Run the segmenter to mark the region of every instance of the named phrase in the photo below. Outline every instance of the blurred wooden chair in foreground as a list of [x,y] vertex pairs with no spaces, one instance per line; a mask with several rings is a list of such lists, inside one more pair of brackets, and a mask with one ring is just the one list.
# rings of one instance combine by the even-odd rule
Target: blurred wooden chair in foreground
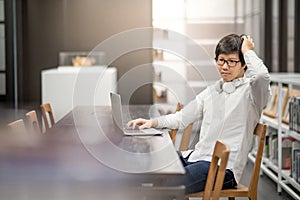
[[30,132],[38,133],[38,134],[42,133],[40,128],[39,121],[38,122],[36,111],[33,110],[31,111],[27,113],[26,112],[26,116],[28,121],[28,127]]
[[[215,145],[213,154],[209,170],[205,187],[204,192],[199,192],[190,194],[185,196],[185,199],[203,197],[203,200],[209,200],[211,199],[215,200],[219,199],[223,184],[225,175],[226,168],[230,151],[229,147],[225,144],[220,141],[217,141]],[[220,159],[220,166],[218,166],[219,161]]]
[[25,133],[27,132],[23,119],[19,119],[19,120],[14,121],[10,123],[6,126],[8,126],[9,131],[16,133]]
[[[45,128],[46,130],[50,128],[50,124],[52,128],[52,126],[56,123],[55,122],[53,114],[53,111],[51,106],[50,103],[48,103],[40,105],[41,111],[42,111],[42,115],[45,126]],[[48,121],[50,120],[50,122]],[[49,120],[48,119],[49,117]]]

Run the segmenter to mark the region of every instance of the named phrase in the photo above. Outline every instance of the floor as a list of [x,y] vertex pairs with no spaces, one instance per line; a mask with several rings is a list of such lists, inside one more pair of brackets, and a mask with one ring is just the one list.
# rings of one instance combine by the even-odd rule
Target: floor
[[[288,195],[284,190],[282,192],[280,196],[277,192],[277,185],[270,179],[266,175],[262,175],[259,180],[258,195],[258,199],[261,200],[289,200],[294,199]],[[32,109],[39,110],[38,105],[33,103],[33,104],[22,105],[20,109],[14,109],[12,105],[11,105],[0,103],[0,129],[6,126],[6,124],[17,119],[24,118],[25,114]],[[253,166],[253,164],[249,161],[246,166],[241,182],[247,186],[250,179],[251,173]],[[237,200],[244,199],[246,198],[236,198]],[[220,198],[223,199],[228,199],[226,198]]]
[[[266,175],[261,175],[259,179],[258,194],[258,200],[288,200],[295,199],[290,196],[284,191],[281,192],[281,195],[278,194],[277,190],[277,186],[274,181],[273,181]],[[253,166],[252,162],[250,161],[249,160],[244,171],[244,173],[242,177],[241,183],[248,185],[249,181],[251,177],[251,173]],[[246,198],[236,198],[237,200],[244,199]]]

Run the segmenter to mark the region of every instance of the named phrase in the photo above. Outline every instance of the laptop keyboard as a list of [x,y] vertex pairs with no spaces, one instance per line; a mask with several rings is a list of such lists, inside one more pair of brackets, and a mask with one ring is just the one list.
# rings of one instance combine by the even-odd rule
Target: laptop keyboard
[[127,133],[134,133],[145,132],[142,130],[140,130],[137,128],[133,129],[125,129],[123,130]]

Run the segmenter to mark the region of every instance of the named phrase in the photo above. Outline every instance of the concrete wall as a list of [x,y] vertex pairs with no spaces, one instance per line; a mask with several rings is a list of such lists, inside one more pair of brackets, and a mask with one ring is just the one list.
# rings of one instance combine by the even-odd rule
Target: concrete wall
[[[18,13],[22,16],[22,38],[19,39],[22,43],[22,49],[18,50],[22,57],[22,63],[20,66],[22,73],[20,79],[20,100],[27,102],[40,102],[41,81],[40,74],[41,70],[58,66],[58,53],[61,51],[90,51],[101,42],[113,35],[133,28],[148,27],[152,26],[152,11],[151,0],[128,0],[124,1],[116,0],[44,0],[24,0],[22,3],[22,13]],[[121,77],[125,72],[141,63],[151,63],[152,59],[152,53],[145,51],[139,51],[116,60],[113,65],[118,68],[118,76]],[[134,96],[130,103],[152,103],[152,87],[148,85],[138,91]],[[150,68],[147,73],[143,74],[139,78],[152,80],[152,72]],[[126,87],[121,87],[120,93],[126,94]],[[149,38],[149,44],[153,39]]]

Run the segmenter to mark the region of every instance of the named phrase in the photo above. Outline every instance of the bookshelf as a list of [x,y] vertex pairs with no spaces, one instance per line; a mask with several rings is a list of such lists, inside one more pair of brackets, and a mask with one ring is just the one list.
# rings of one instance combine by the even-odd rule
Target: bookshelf
[[[289,110],[288,105],[290,95],[291,96],[300,96],[300,73],[271,73],[271,82],[272,86],[277,85],[271,89],[275,90],[273,92],[274,98],[271,98],[269,104],[263,114],[261,118],[261,122],[268,125],[268,132],[275,132],[277,135],[268,135],[269,139],[267,144],[269,148],[264,148],[270,152],[271,145],[273,145],[277,148],[277,152],[275,162],[271,155],[265,154],[270,157],[263,158],[261,170],[267,175],[274,181],[277,183],[277,189],[278,193],[281,193],[282,189],[289,193],[292,197],[296,199],[300,199],[300,182],[293,178],[291,169],[284,169],[283,163],[287,164],[287,161],[283,159],[287,152],[289,153],[289,149],[285,149],[284,143],[283,141],[288,138],[292,142],[300,142],[300,133],[294,130],[290,130],[289,124],[289,116],[287,115]],[[292,152],[292,147],[290,153],[290,168],[294,163]],[[254,161],[256,156],[251,153],[250,152],[249,157],[249,161]],[[293,165],[293,171],[295,168]],[[273,143],[271,144],[271,140]]]

